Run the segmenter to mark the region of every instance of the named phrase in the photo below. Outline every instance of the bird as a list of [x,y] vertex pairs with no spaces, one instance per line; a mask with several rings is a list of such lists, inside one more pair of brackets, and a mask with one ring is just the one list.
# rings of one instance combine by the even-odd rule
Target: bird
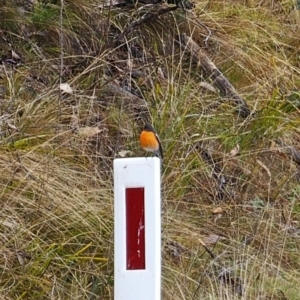
[[148,123],[146,123],[140,135],[140,144],[143,149],[150,152],[153,152],[154,155],[163,159],[163,152],[160,140],[153,126]]

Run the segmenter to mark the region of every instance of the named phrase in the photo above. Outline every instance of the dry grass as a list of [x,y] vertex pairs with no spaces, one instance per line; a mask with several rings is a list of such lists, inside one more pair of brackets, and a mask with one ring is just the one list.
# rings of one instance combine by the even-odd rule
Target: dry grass
[[[192,12],[174,11],[128,31],[127,39],[116,38],[124,28],[147,12],[144,6],[100,9],[98,0],[65,1],[63,9],[59,1],[37,1],[27,8],[22,1],[5,1],[0,10],[1,48],[2,62],[0,69],[0,133],[1,196],[0,227],[0,295],[2,299],[113,299],[113,221],[112,160],[125,150],[128,156],[144,155],[136,141],[143,120],[152,121],[160,134],[165,152],[163,180],[163,299],[298,299],[300,271],[299,247],[300,243],[299,165],[288,152],[287,144],[300,151],[299,123],[300,80],[299,49],[300,16],[294,1],[198,1]],[[211,82],[176,41],[177,35],[184,32],[200,44],[255,112],[246,120],[237,117],[233,106],[218,94],[203,87],[203,82]],[[59,83],[69,83],[73,93],[61,93]],[[199,22],[211,29],[212,35],[205,46],[207,31]],[[11,57],[11,49],[21,56],[21,60]],[[12,61],[19,64],[12,67],[8,63]],[[148,9],[157,10],[158,6]]]

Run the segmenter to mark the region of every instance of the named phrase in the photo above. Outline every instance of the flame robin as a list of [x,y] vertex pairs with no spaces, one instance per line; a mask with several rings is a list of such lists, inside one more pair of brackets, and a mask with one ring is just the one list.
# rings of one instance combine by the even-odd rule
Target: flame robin
[[146,123],[140,135],[140,144],[143,149],[147,151],[153,152],[155,156],[161,157],[162,160],[163,158],[163,153],[161,143],[159,138],[155,130],[150,124]]

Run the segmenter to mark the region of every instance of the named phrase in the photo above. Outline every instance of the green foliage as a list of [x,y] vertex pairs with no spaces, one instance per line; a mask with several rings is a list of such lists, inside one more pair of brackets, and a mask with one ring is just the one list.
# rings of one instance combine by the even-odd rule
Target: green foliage
[[59,5],[44,4],[41,4],[34,6],[34,9],[30,16],[33,24],[38,30],[42,30],[49,29],[49,27],[53,26],[57,28],[59,27],[59,15],[60,9]]

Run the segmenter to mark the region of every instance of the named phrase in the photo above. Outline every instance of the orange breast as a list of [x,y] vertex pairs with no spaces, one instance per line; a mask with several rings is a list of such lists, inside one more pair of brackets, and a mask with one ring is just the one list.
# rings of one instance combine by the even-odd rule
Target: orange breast
[[156,137],[154,133],[149,131],[142,131],[140,135],[140,143],[142,148],[147,151],[157,151],[159,148],[159,144]]

